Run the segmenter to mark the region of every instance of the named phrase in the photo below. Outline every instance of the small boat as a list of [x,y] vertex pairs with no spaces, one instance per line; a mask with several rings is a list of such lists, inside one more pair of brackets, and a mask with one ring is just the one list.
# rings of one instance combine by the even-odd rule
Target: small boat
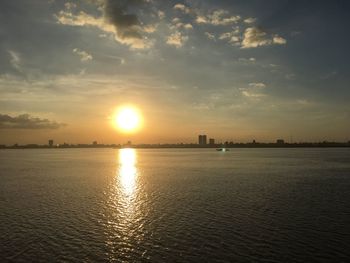
[[226,148],[225,148],[217,148],[216,151],[220,151],[225,152],[230,150]]

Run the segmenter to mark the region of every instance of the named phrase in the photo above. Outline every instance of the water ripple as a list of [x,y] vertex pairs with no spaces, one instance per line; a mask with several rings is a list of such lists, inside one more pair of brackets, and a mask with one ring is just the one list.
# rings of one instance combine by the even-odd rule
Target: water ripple
[[350,233],[347,229],[350,212],[350,176],[350,153],[348,149],[249,149],[233,150],[223,155],[211,150],[135,150],[131,149],[113,150],[69,150],[57,151],[0,151],[0,234],[0,262],[52,261],[73,262],[188,262],[309,262],[314,261],[345,262],[350,259]]

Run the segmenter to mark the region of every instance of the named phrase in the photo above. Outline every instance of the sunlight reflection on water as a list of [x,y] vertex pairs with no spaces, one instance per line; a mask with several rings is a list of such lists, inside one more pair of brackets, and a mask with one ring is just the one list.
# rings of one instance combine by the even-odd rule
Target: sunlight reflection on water
[[135,191],[137,173],[136,162],[137,161],[136,156],[136,151],[133,149],[121,149],[119,152],[119,169],[117,173],[119,178],[120,184],[124,193],[127,197],[132,198]]
[[132,254],[135,249],[135,243],[140,240],[139,226],[137,222],[143,217],[137,200],[139,186],[138,185],[138,178],[139,172],[137,166],[137,153],[135,149],[126,148],[119,150],[117,158],[117,168],[114,179],[109,192],[109,197],[107,217],[107,244],[110,250],[109,257],[110,261],[119,260],[125,260],[129,261]]

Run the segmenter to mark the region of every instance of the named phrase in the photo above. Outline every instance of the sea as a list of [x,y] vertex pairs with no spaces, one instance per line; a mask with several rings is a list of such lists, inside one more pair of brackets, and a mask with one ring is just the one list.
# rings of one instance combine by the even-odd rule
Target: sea
[[350,262],[350,148],[316,148],[240,149],[236,148],[226,152],[220,152],[213,149],[26,149],[0,150],[0,262]]

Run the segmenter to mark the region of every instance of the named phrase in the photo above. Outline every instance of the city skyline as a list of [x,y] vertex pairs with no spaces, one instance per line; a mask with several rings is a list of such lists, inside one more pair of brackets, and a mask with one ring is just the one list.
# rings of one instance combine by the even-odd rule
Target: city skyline
[[100,143],[95,140],[90,143],[77,143],[57,142],[53,139],[49,139],[46,144],[35,143],[21,144],[16,143],[12,145],[0,144],[0,149],[11,148],[84,148],[214,148],[218,147],[239,148],[243,148],[247,147],[252,148],[273,148],[277,147],[281,148],[306,147],[350,147],[350,141],[308,141],[293,141],[291,137],[289,142],[281,138],[277,139],[274,141],[258,141],[254,139],[248,142],[228,140],[223,140],[211,138],[207,142],[207,135],[201,134],[203,135],[198,135],[198,141],[196,142],[158,143],[134,143],[130,140],[122,143]]
[[[290,1],[286,0],[250,1],[156,1],[89,1],[85,0],[65,1],[14,0],[0,3],[1,38],[0,53],[0,144],[42,144],[50,138],[60,142],[83,143],[95,141],[107,144],[131,141],[137,143],[189,143],[198,141],[195,134],[209,134],[208,139],[247,142],[253,141],[270,142],[282,138],[286,141],[332,141],[347,142],[350,138],[350,109],[348,105],[350,97],[348,67],[350,38],[347,33],[349,2],[344,0],[326,1]],[[125,105],[136,108],[142,122],[136,133],[121,131],[114,123],[116,109]]]

